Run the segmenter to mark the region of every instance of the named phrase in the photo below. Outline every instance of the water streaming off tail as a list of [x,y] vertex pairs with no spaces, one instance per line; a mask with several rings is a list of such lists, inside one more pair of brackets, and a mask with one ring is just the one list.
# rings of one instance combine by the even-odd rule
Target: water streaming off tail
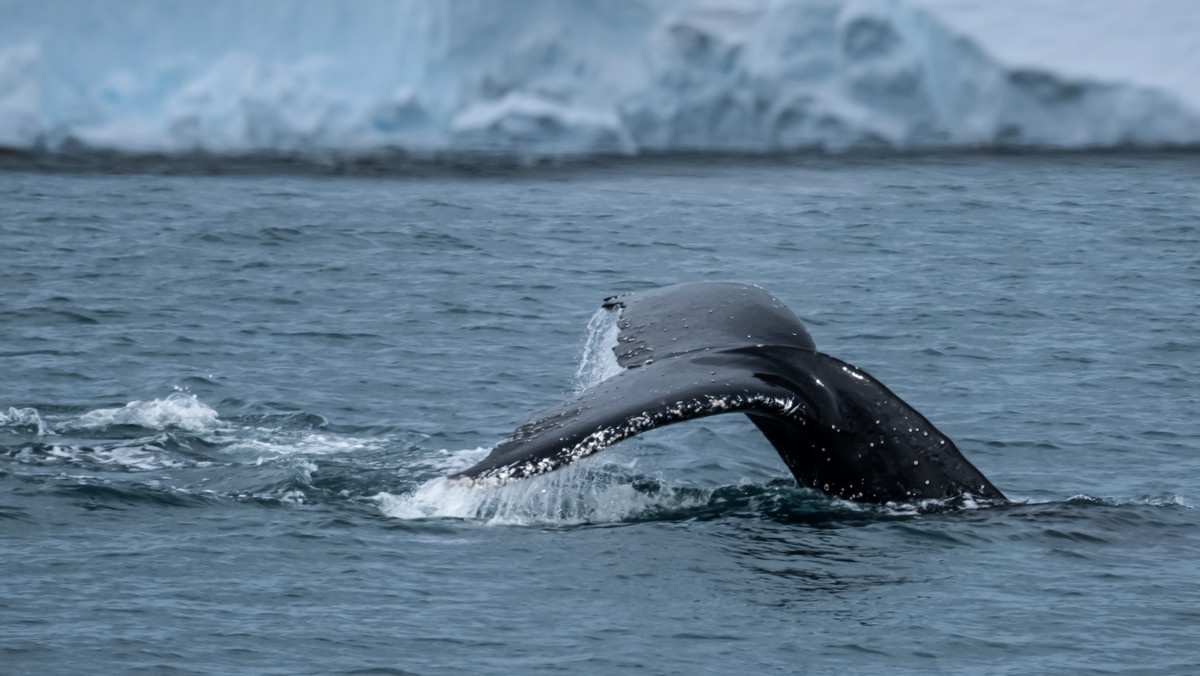
[[380,510],[387,516],[404,519],[435,518],[455,518],[477,520],[496,525],[569,524],[623,521],[666,509],[689,509],[707,504],[711,491],[688,489],[678,490],[657,480],[631,477],[626,472],[612,471],[610,467],[594,468],[582,462],[545,475],[495,486],[471,486],[439,478],[424,483],[411,493],[400,495],[384,493],[374,496]]
[[[542,476],[495,486],[473,486],[437,478],[424,482],[412,492],[400,495],[384,493],[375,496],[381,511],[388,516],[407,519],[435,517],[477,519],[499,524],[557,523],[562,524],[625,520],[651,509],[704,503],[708,496],[677,491],[660,482],[652,481],[653,486],[639,485],[625,472],[613,471],[612,463],[599,467],[584,461]],[[618,335],[617,316],[615,312],[601,308],[589,320],[574,380],[576,392],[589,388],[622,371],[613,351]],[[482,449],[450,454],[477,462]]]
[[622,370],[612,349],[617,345],[618,328],[616,312],[600,307],[590,319],[587,328],[587,332],[580,359],[575,375],[575,390],[578,392],[593,386],[618,373]]

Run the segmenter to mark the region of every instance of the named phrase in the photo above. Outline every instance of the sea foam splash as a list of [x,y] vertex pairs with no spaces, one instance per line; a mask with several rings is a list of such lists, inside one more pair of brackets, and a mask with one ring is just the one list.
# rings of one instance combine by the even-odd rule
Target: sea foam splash
[[21,433],[30,433],[36,436],[56,435],[54,428],[43,419],[35,408],[20,408],[10,407],[7,412],[0,411],[0,430]]
[[303,456],[308,457],[349,454],[357,452],[378,450],[388,444],[387,440],[352,437],[320,433],[306,433],[294,435],[283,432],[268,431],[266,438],[244,438],[233,441],[223,449],[223,454],[233,457],[246,456],[255,457],[258,464],[273,459],[291,456]]
[[[222,421],[216,411],[192,394],[177,392],[162,398],[131,401],[120,407],[95,409],[58,423],[59,429],[44,421],[36,410],[10,408],[7,413],[0,412],[0,429],[45,436],[58,434],[69,435],[71,443],[43,443],[21,449],[12,456],[20,462],[31,464],[65,463],[130,471],[140,471],[209,465],[212,461],[200,460],[180,454],[180,447],[198,441],[220,450],[212,455],[213,460],[261,464],[290,457],[305,458],[378,450],[386,441],[351,437],[319,431],[289,429],[285,427],[246,426],[233,421]],[[127,439],[111,439],[109,427],[132,426],[149,432]],[[91,438],[99,432],[100,439]]]
[[[490,524],[569,524],[620,521],[661,504],[662,496],[650,498],[625,481],[615,481],[608,474],[590,469],[590,463],[577,463],[538,478],[492,486],[473,486],[439,477],[426,481],[410,493],[399,495],[383,492],[374,497],[382,514],[400,519],[451,518],[482,520]],[[589,320],[575,376],[575,391],[580,392],[622,371],[613,351],[618,336],[617,313],[600,307]],[[457,451],[441,450],[420,464],[444,474],[470,466],[483,459],[492,449],[481,447]]]
[[114,425],[132,425],[154,430],[179,429],[194,433],[213,430],[218,427],[219,417],[216,411],[202,403],[195,395],[176,392],[164,398],[147,401],[132,401],[122,407],[92,410],[82,415],[72,423],[72,427],[87,428],[96,428]]
[[[1200,143],[1200,114],[1181,91],[1200,88],[1196,75],[1179,81],[1179,92],[1150,88],[1132,80],[1064,74],[1048,64],[1007,65],[938,18],[937,7],[900,0],[646,0],[615,5],[582,1],[413,0],[302,4],[283,0],[124,0],[115,4],[84,0],[0,1],[0,146],[57,150],[87,147],[134,151],[242,153],[263,150],[317,155],[395,150],[411,153],[498,153],[529,157],[658,151],[723,151],[756,152],[1013,147],[1096,148]],[[1063,39],[1071,39],[1070,26],[1061,26]]]
[[1158,495],[1145,495],[1131,498],[1105,497],[1099,497],[1082,494],[1078,494],[1067,499],[1066,503],[1076,505],[1098,505],[1119,507],[1124,506],[1144,506],[1173,508],[1180,507],[1187,509],[1195,509],[1194,505],[1184,497],[1176,494]]
[[615,472],[608,468],[593,468],[589,463],[578,463],[545,475],[496,486],[476,486],[441,478],[425,482],[410,493],[399,495],[384,492],[373,497],[383,515],[399,519],[450,518],[476,520],[492,525],[572,525],[586,523],[610,523],[628,520],[650,512],[696,508],[707,504],[712,489],[678,490],[659,480],[642,479],[653,485],[637,485],[626,472]]

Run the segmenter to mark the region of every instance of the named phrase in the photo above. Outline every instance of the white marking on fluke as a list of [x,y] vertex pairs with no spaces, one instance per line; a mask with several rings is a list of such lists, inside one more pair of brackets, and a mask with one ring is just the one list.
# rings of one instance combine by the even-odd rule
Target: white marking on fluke
[[676,406],[660,411],[648,411],[630,418],[622,425],[600,428],[572,446],[564,447],[554,454],[534,462],[528,461],[513,465],[507,465],[482,472],[474,477],[462,477],[452,480],[459,485],[494,486],[513,480],[541,475],[594,454],[616,443],[655,428],[677,421],[732,411],[751,410],[773,411],[787,417],[800,408],[800,403],[792,398],[757,395],[731,395],[723,396],[709,395],[703,397],[676,403]]

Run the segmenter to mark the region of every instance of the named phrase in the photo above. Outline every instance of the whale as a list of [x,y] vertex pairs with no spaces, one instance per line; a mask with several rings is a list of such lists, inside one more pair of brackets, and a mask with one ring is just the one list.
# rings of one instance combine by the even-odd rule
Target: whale
[[818,350],[803,323],[785,304],[760,286],[736,282],[694,282],[607,297],[601,307],[616,314],[617,340],[613,350],[621,370],[515,429],[474,466],[450,475],[448,479],[469,484],[497,484],[545,474],[651,429],[710,416],[736,413],[746,415],[773,446],[799,485],[850,502],[881,503],[966,499],[1005,501],[1004,495],[930,421],[867,372]]

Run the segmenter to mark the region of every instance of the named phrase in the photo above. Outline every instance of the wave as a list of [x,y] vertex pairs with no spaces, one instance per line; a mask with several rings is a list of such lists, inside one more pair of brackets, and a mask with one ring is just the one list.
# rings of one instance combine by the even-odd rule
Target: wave
[[46,417],[35,408],[12,408],[0,413],[0,475],[15,474],[34,482],[60,485],[65,490],[80,486],[109,486],[116,493],[151,494],[151,501],[173,504],[178,495],[202,495],[204,502],[223,499],[265,501],[275,503],[302,503],[345,494],[345,486],[362,485],[377,492],[379,487],[346,478],[366,475],[384,464],[383,457],[404,440],[357,436],[329,425],[323,417],[304,412],[257,414],[226,418],[192,394],[177,392],[162,398],[132,401],[122,406],[87,410],[76,414],[64,409]]
[[1194,505],[1184,497],[1176,494],[1160,495],[1145,495],[1127,498],[1089,496],[1084,494],[1078,494],[1066,500],[1066,504],[1085,506],[1103,506],[1112,507],[1135,506],[1166,507],[1181,507],[1187,509],[1195,509]]
[[535,158],[680,151],[781,152],[906,151],[955,148],[1089,148],[1185,146],[1200,143],[1200,114],[1170,91],[1061,74],[1048,66],[1007,66],[926,8],[898,0],[686,0],[622,3],[470,0],[334,3],[235,0],[171,3],[124,0],[118,9],[84,0],[6,1],[0,36],[0,146],[53,153],[102,149],[133,153],[294,153],[313,158],[391,152],[414,157],[459,153]]
[[42,419],[38,411],[34,408],[20,408],[10,407],[6,412],[0,411],[0,432],[11,434],[22,434],[36,436],[45,436],[55,434],[54,429]]
[[[0,411],[0,477],[15,475],[72,499],[86,498],[89,508],[196,507],[235,502],[274,506],[313,505],[371,513],[406,524],[464,520],[485,525],[560,527],[601,524],[748,519],[825,528],[930,518],[936,515],[1041,525],[1035,536],[1094,537],[1098,528],[1130,529],[1192,521],[1181,513],[1195,509],[1191,501],[1180,495],[1019,499],[1004,505],[966,499],[909,504],[863,505],[832,499],[799,486],[769,466],[746,465],[717,455],[704,462],[657,467],[652,456],[663,448],[635,446],[565,467],[547,475],[497,486],[464,486],[445,480],[447,474],[477,462],[491,450],[487,447],[433,450],[423,436],[398,430],[368,434],[332,425],[321,416],[303,411],[225,417],[193,395],[177,391],[169,396],[79,412],[56,408],[49,415],[29,407]],[[604,376],[610,358],[595,346],[611,343],[611,316],[598,315],[584,342],[579,385]],[[689,435],[681,445],[717,449],[727,446],[718,438]]]
[[193,395],[176,392],[164,398],[147,401],[132,401],[121,407],[92,410],[84,414],[70,424],[75,428],[101,428],[119,425],[130,425],[152,430],[182,429],[193,433],[215,429],[218,424],[218,413],[202,403]]

